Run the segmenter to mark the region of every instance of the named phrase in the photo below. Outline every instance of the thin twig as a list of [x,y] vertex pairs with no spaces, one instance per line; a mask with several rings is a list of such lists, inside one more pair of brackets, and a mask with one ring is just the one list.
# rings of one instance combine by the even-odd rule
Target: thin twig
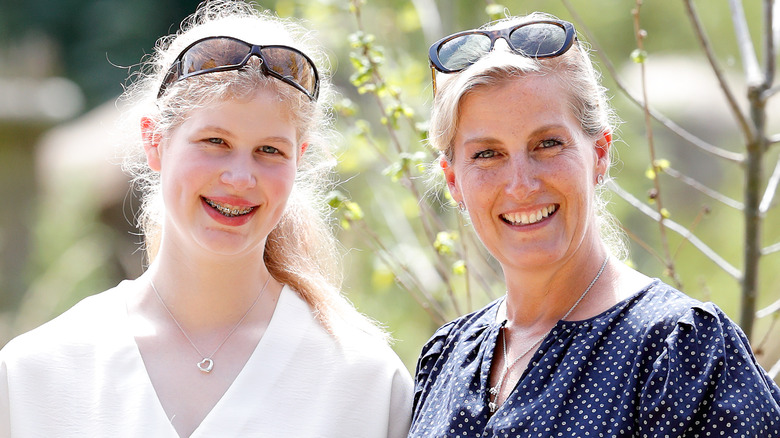
[[[709,213],[709,207],[703,206],[697,215],[692,224],[688,229],[693,233],[694,232],[705,215]],[[677,248],[674,253],[674,257],[676,257],[682,249],[687,240],[683,239],[679,244]]]
[[774,380],[777,375],[780,374],[780,360],[778,360],[769,370],[767,373],[770,378]]
[[773,244],[764,248],[761,250],[761,254],[765,256],[780,251],[780,242]]
[[780,311],[780,300],[778,300],[766,307],[757,311],[755,316],[758,318],[763,318],[771,315],[776,312]]
[[712,261],[729,275],[737,280],[741,280],[742,274],[739,270],[724,259],[696,236],[683,226],[669,219],[662,218],[659,213],[636,198],[613,181],[609,181],[609,188],[615,193],[631,205],[647,216],[656,221],[663,220],[666,227],[688,240],[706,257]]
[[[704,30],[692,0],[685,0],[686,9],[695,34],[698,39],[714,73],[733,115],[737,121],[745,138],[748,142],[755,138],[756,133],[753,126],[748,122],[747,117],[743,113],[726,80],[722,70],[716,59],[714,52]],[[738,23],[739,19],[735,16],[734,3],[740,0],[731,0],[732,10],[732,14],[738,39],[740,38],[739,27],[746,23]],[[740,45],[744,63],[749,55],[747,52],[747,47]],[[744,13],[741,18],[744,20]]]
[[649,244],[643,240],[641,238],[628,228],[621,224],[620,225],[621,229],[627,234],[629,238],[636,242],[641,247],[662,264],[664,264],[663,257]]
[[[448,320],[446,313],[440,306],[437,300],[429,294],[417,278],[409,269],[406,264],[401,261],[383,244],[381,240],[363,221],[357,222],[364,232],[368,237],[379,255],[389,267],[396,266],[395,270],[402,272],[408,276],[415,287],[410,286],[398,275],[394,275],[401,285],[414,297],[436,322],[442,324]],[[427,304],[421,302],[413,291],[418,290],[425,298]],[[434,313],[429,310],[430,307]]]
[[744,206],[742,203],[706,186],[695,179],[684,174],[670,167],[666,167],[662,170],[670,176],[677,179],[711,198],[731,207],[741,211]]
[[[658,172],[656,171],[653,180],[654,189],[656,194],[655,203],[658,214],[659,233],[665,261],[665,265],[667,269],[669,277],[673,280],[676,286],[680,289],[682,284],[677,275],[673,258],[671,256],[668,239],[666,232],[666,227],[663,220],[663,213],[664,209],[662,199],[662,194]],[[647,142],[650,159],[650,163],[656,163],[656,157],[654,139],[652,125],[648,106],[646,72],[646,66],[645,62],[641,62],[640,67],[642,95],[644,104],[643,108]],[[646,35],[645,31],[641,28],[640,19],[640,13],[642,4],[642,0],[635,0],[635,7],[632,11],[635,35],[638,49],[643,52],[644,50],[644,39]]]
[[[710,154],[738,164],[743,162],[744,158],[742,154],[737,153],[726,150],[708,143],[686,130],[664,115],[648,106],[651,116],[658,122],[667,128],[674,134],[705,152]],[[588,27],[567,0],[561,0],[578,25],[578,29],[585,34],[588,42],[595,49],[594,51],[614,81],[619,90],[636,105],[643,107],[645,102],[639,97],[633,94],[622,80],[614,65],[607,56],[595,37],[590,31]]]
[[760,214],[765,214],[771,207],[773,201],[776,194],[777,188],[780,183],[780,158],[779,156],[774,170],[768,181],[767,186],[760,204],[759,208]]

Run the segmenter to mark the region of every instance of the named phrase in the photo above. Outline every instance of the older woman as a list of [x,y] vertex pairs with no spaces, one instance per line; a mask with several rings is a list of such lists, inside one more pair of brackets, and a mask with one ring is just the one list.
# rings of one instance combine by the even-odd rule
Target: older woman
[[656,279],[651,279],[621,263],[608,235],[609,223],[597,190],[609,173],[614,121],[604,93],[584,47],[578,43],[573,25],[546,15],[536,14],[492,23],[487,28],[456,33],[434,44],[429,51],[432,67],[439,71],[431,125],[431,143],[442,153],[441,164],[451,196],[468,215],[479,238],[503,268],[507,296],[441,327],[423,349],[417,368],[413,422],[410,437],[473,436],[780,436],[780,390],[757,364],[742,331],[714,304],[698,302]]
[[49,323],[14,339],[0,352],[0,436],[7,437],[404,437],[408,430],[412,392],[411,376],[385,341],[384,333],[340,295],[334,240],[320,207],[333,161],[328,159],[330,80],[322,67],[325,55],[305,29],[239,0],[205,1],[176,34],[162,39],[126,96],[136,105],[139,160],[131,167],[146,193],[142,218],[151,266],[142,276],[84,300]]

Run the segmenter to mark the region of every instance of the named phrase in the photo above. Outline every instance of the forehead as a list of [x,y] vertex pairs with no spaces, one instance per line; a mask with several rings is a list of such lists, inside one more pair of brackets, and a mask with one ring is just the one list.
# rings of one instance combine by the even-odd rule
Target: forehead
[[505,141],[512,141],[528,135],[545,126],[557,126],[570,130],[582,130],[570,103],[568,90],[560,80],[544,75],[529,75],[520,79],[515,79],[476,88],[464,96],[459,105],[458,117],[453,145],[456,146],[472,138],[493,138],[503,137]]

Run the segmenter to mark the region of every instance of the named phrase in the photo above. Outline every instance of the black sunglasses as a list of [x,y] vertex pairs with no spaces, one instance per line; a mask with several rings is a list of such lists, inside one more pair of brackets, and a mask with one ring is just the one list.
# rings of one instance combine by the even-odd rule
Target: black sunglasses
[[492,50],[496,41],[500,38],[504,39],[512,51],[522,56],[534,58],[547,58],[559,56],[567,52],[576,39],[576,33],[574,27],[571,23],[560,20],[542,20],[522,23],[504,29],[490,30],[476,29],[455,33],[436,42],[429,47],[429,58],[432,71],[434,95],[436,91],[435,78],[435,71],[446,73],[455,73],[463,70],[477,61]]
[[312,100],[317,100],[319,92],[319,78],[315,65],[308,56],[294,48],[282,45],[254,45],[233,37],[221,36],[212,36],[195,41],[184,49],[175,60],[162,82],[157,97],[161,97],[170,84],[193,76],[209,73],[241,69],[245,67],[252,55],[257,56],[261,61],[260,68],[264,74],[278,79],[298,89]]

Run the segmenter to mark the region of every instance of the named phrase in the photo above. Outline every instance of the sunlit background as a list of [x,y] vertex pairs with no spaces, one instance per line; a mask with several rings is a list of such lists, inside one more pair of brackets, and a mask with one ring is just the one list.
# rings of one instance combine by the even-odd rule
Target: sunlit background
[[[397,341],[393,346],[412,371],[420,348],[441,321],[476,308],[501,295],[501,277],[496,264],[479,249],[467,223],[459,220],[441,188],[430,188],[423,167],[435,160],[422,139],[431,99],[430,74],[426,57],[429,44],[447,34],[478,26],[505,9],[516,16],[540,9],[576,23],[581,37],[593,36],[592,46],[612,63],[622,85],[639,97],[645,86],[651,106],[703,141],[728,151],[744,154],[744,139],[694,34],[682,1],[648,2],[640,8],[640,26],[647,30],[645,64],[638,64],[632,0],[517,0],[500,2],[473,0],[285,0],[266,0],[259,3],[283,16],[304,18],[329,51],[332,72],[342,97],[338,107],[340,192],[334,222],[345,252],[346,295],[363,311],[385,325]],[[157,38],[172,31],[199,3],[193,0],[5,0],[0,5],[0,240],[0,344],[52,318],[83,298],[141,274],[145,264],[133,218],[137,203],[120,168],[123,140],[115,126],[121,107],[115,100]],[[744,220],[738,208],[744,197],[744,167],[700,151],[655,121],[652,126],[656,158],[734,201],[716,200],[666,174],[660,175],[661,195],[670,218],[692,232],[734,269],[743,270]],[[681,286],[689,295],[716,303],[737,321],[740,314],[740,282],[678,234],[669,230],[665,245],[659,225],[616,194],[611,209],[632,236],[630,263],[647,274]],[[623,93],[602,59],[594,55],[623,123],[618,133],[616,183],[653,210],[648,194],[654,186],[643,110]],[[762,366],[770,370],[780,359],[778,312],[771,306],[780,300],[780,251],[773,250],[761,259],[756,319],[751,338]],[[701,0],[694,2],[720,65],[743,112],[748,110],[745,79],[727,1]],[[771,249],[780,239],[777,199],[764,217],[761,244]],[[760,50],[762,14],[759,1],[745,1],[744,8],[756,48]],[[780,133],[780,108],[777,97],[768,107],[769,135]],[[764,159],[764,186],[776,167],[779,145],[774,143]],[[370,62],[379,62],[376,70],[360,73]],[[673,262],[673,272],[663,261],[665,252]],[[647,69],[643,86],[641,68]]]

